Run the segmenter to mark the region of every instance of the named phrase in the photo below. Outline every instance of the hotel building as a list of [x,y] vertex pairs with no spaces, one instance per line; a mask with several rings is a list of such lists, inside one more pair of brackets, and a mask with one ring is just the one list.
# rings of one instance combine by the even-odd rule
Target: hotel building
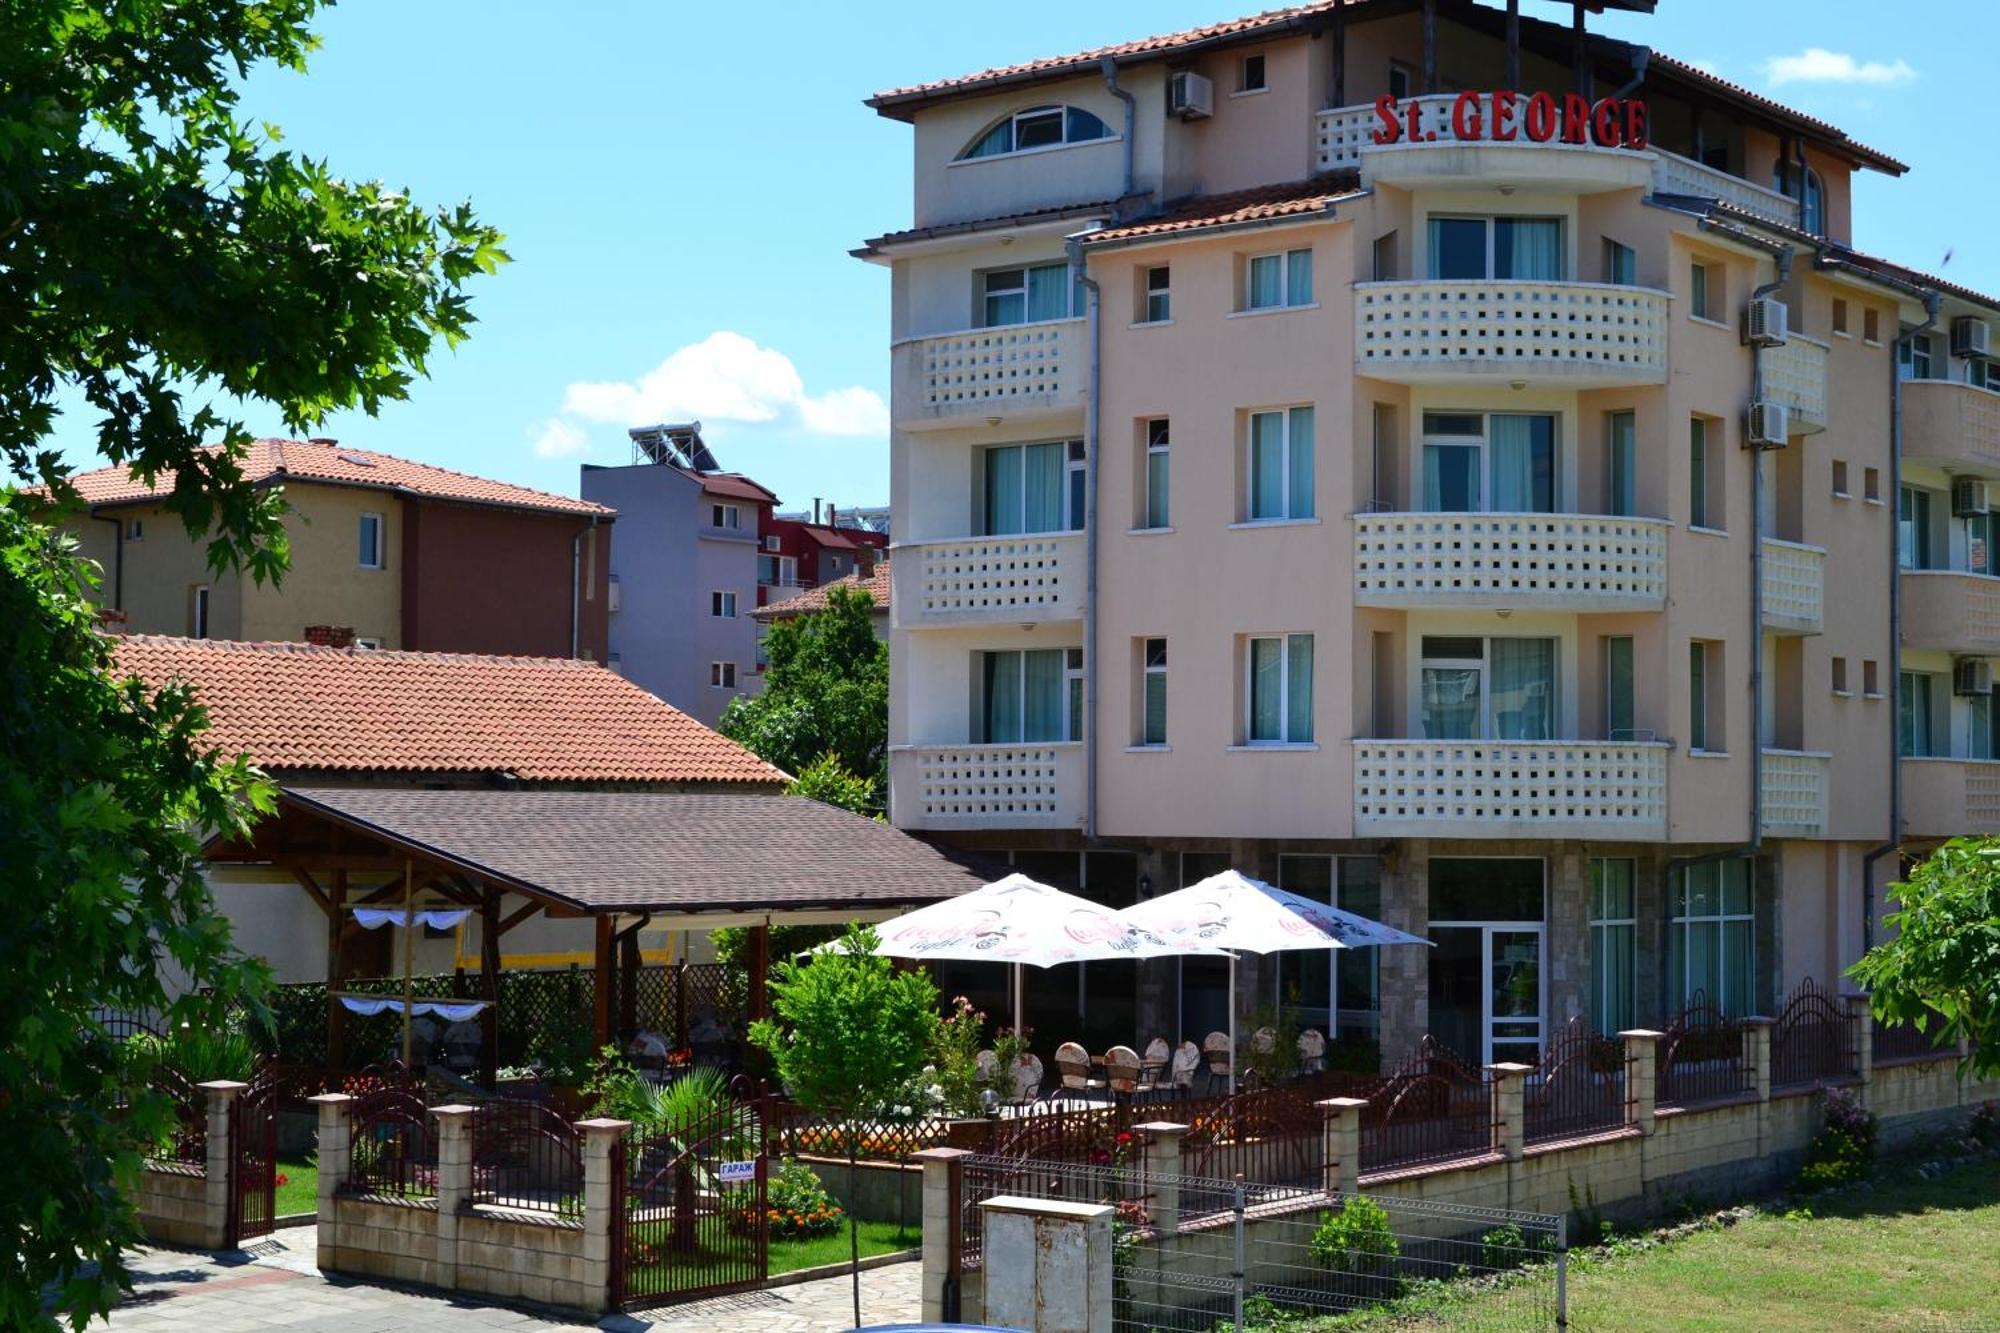
[[[1768,1012],[1805,977],[1834,989],[1879,925],[1898,857],[1951,834],[2000,831],[2000,752],[1987,658],[2000,655],[2000,591],[1986,478],[2000,478],[2000,364],[1987,358],[2000,303],[1854,249],[1850,178],[1905,167],[1826,124],[1662,54],[1587,32],[1585,10],[1652,8],[1650,0],[1592,0],[1560,26],[1457,0],[1345,0],[884,92],[868,104],[914,129],[914,219],[856,252],[891,272],[893,399],[892,819],[1119,905],[1233,867],[1430,937],[1435,947],[1245,958],[1244,1009],[1295,1000],[1308,1023],[1396,1058],[1427,1031],[1472,1060],[1526,1059],[1572,1018],[1605,1032],[1662,1022],[1697,998],[1737,1015]],[[1067,969],[1032,988],[1038,1040],[1195,1037],[1226,1024],[1222,967],[1195,959]]]

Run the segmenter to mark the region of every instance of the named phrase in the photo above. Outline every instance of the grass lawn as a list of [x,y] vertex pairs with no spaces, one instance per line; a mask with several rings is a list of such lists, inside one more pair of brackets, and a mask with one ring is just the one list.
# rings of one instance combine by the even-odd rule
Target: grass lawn
[[[1882,1167],[1872,1189],[1809,1202],[1811,1218],[1761,1214],[1730,1228],[1706,1231],[1624,1257],[1573,1256],[1569,1285],[1571,1326],[1584,1329],[1757,1330],[1761,1333],[1836,1329],[1993,1327],[2000,1298],[2000,1163],[1989,1160],[1967,1165],[1929,1182],[1915,1176],[1915,1162],[1905,1158]],[[1478,1294],[1440,1303],[1428,1318],[1394,1323],[1396,1327],[1477,1327],[1504,1297]],[[1342,1329],[1390,1327],[1386,1312],[1333,1323]]]
[[294,1160],[281,1160],[277,1165],[277,1171],[283,1181],[276,1186],[275,1212],[278,1217],[316,1211],[318,1204],[317,1170],[314,1162]]
[[[773,1241],[770,1246],[770,1272],[775,1274],[828,1264],[847,1263],[850,1258],[848,1228],[843,1224],[835,1234],[796,1240]],[[920,1247],[922,1239],[920,1226],[903,1227],[894,1222],[863,1221],[859,1225],[859,1250],[862,1258]]]

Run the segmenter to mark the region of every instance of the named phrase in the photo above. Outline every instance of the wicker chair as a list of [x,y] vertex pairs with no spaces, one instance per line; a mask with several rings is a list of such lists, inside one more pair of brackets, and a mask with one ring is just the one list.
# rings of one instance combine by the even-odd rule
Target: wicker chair
[[1201,1052],[1192,1041],[1184,1040],[1176,1049],[1171,1060],[1171,1088],[1182,1094],[1191,1093],[1194,1075],[1203,1062]]
[[1106,1083],[1112,1093],[1127,1095],[1134,1093],[1138,1088],[1142,1062],[1138,1053],[1128,1046],[1113,1046],[1105,1055]]
[[1016,1100],[1023,1103],[1032,1102],[1039,1096],[1044,1075],[1044,1068],[1039,1058],[1031,1053],[1024,1053],[1017,1062],[1014,1072],[1014,1081]]
[[1171,1057],[1171,1049],[1164,1038],[1156,1037],[1148,1043],[1141,1058],[1138,1086],[1140,1091],[1149,1091],[1159,1087]]
[[1080,1043],[1069,1041],[1061,1044],[1054,1054],[1062,1085],[1065,1090],[1083,1091],[1093,1087],[1093,1081],[1089,1077],[1091,1062],[1089,1053]]
[[1209,1087],[1213,1089],[1225,1085],[1230,1077],[1233,1055],[1229,1034],[1219,1031],[1213,1031],[1202,1041],[1202,1050],[1207,1066]]
[[1307,1075],[1323,1072],[1326,1066],[1326,1038],[1318,1029],[1308,1029],[1300,1034],[1297,1043],[1301,1072]]

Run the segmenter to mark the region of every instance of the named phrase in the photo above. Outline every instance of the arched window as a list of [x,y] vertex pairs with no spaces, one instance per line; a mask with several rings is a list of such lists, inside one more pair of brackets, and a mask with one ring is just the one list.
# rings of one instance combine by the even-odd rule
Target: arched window
[[982,133],[959,155],[961,160],[998,156],[1040,148],[1112,138],[1110,130],[1102,120],[1089,111],[1074,107],[1049,105],[1029,108],[1008,115]]

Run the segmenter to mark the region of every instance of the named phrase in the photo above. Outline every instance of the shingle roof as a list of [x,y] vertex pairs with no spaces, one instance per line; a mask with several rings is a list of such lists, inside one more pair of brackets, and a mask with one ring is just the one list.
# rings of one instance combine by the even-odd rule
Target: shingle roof
[[1190,199],[1171,206],[1160,214],[1091,233],[1085,240],[1086,245],[1216,227],[1258,222],[1319,213],[1338,200],[1359,195],[1358,173],[1348,170],[1309,180]]
[[155,689],[177,679],[190,685],[212,722],[205,742],[231,754],[243,752],[267,770],[399,774],[510,774],[527,781],[611,783],[695,782],[776,785],[785,779],[778,769],[607,669],[586,661],[320,647],[131,635],[115,642],[115,664]]
[[884,559],[876,564],[872,573],[865,577],[858,571],[847,576],[804,591],[790,598],[758,608],[752,612],[752,618],[761,621],[789,619],[827,609],[832,591],[837,588],[865,592],[870,595],[875,610],[887,613],[891,605],[890,560]]
[[[265,438],[253,441],[240,465],[246,479],[255,483],[308,482],[360,487],[438,499],[554,512],[615,517],[616,511],[603,505],[466,474],[378,452],[344,446],[332,441]],[[76,474],[71,480],[86,501],[93,506],[137,502],[164,497],[174,486],[172,471],[161,473],[152,487],[136,479],[121,465]]]
[[802,797],[771,795],[287,787],[283,800],[464,865],[472,872],[592,909],[741,911],[762,909],[879,907],[942,900],[979,886],[992,871],[974,861],[961,862],[889,825]]

